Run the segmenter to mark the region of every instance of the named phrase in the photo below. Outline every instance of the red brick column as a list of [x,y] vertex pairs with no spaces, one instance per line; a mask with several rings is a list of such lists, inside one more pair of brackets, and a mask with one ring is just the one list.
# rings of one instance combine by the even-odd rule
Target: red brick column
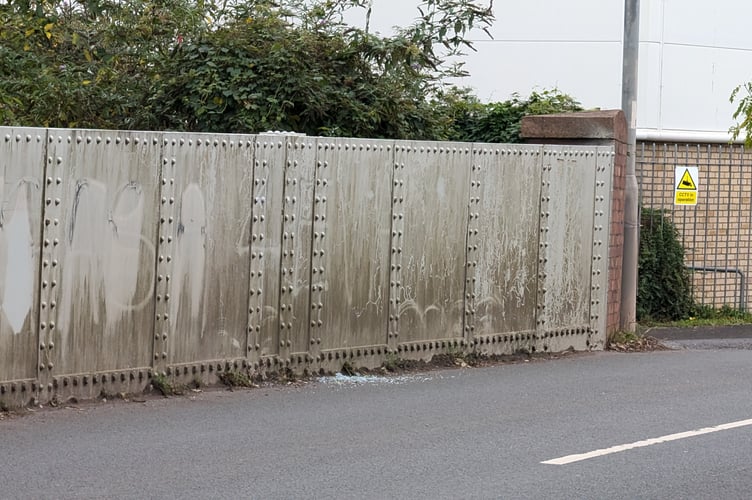
[[627,129],[625,117],[621,110],[585,112],[523,117],[521,128],[521,135],[525,143],[573,145],[597,145],[614,146],[615,151],[610,222],[609,259],[609,279],[607,333],[608,337],[619,330],[620,320],[621,284],[624,232],[624,205],[627,147]]

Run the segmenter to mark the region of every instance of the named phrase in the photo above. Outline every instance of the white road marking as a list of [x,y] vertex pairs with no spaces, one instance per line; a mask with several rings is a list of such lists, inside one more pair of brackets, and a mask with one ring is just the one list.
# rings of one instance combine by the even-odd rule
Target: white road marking
[[570,455],[541,462],[542,464],[559,465],[564,465],[580,461],[620,452],[636,448],[644,447],[677,440],[717,432],[752,425],[752,419],[748,419],[720,425],[658,437],[627,444],[614,446],[585,453]]

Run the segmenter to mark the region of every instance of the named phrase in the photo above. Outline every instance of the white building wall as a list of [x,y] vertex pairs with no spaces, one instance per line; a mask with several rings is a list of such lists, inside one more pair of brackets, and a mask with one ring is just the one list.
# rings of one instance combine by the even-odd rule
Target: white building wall
[[734,107],[728,100],[734,87],[752,77],[752,39],[749,35],[748,23],[752,15],[752,3],[736,0],[716,0],[711,2],[698,0],[649,0],[655,17],[655,33],[649,32],[648,37],[642,36],[642,47],[651,46],[646,52],[655,54],[646,62],[657,68],[658,77],[640,87],[640,91],[652,97],[653,106],[643,105],[640,111],[653,119],[639,122],[639,127],[667,135],[716,134],[724,139],[731,124]]
[[[748,26],[752,13],[752,2],[737,0],[641,0],[641,42],[637,115],[639,135],[643,137],[708,138],[726,139],[734,108],[728,96],[735,86],[752,78],[752,40]],[[505,100],[515,91],[525,95],[534,89],[556,87],[580,100],[586,108],[619,108],[621,100],[621,72],[624,0],[495,0],[494,5],[497,20],[491,30],[493,41],[480,33],[473,35],[477,52],[466,55],[466,68],[472,76],[460,83],[474,88],[483,100]],[[393,25],[408,25],[417,14],[417,0],[374,0],[371,21],[372,31],[388,32]],[[357,24],[363,23],[362,15],[351,18]]]

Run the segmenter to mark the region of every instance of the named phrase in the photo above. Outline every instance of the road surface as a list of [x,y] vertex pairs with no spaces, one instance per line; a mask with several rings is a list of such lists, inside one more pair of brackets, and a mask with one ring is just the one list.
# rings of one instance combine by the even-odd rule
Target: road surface
[[211,391],[178,398],[98,404],[37,412],[0,421],[0,498],[26,499],[123,498],[385,499],[498,498],[520,499],[689,498],[751,498],[752,483],[752,349],[686,350],[632,354],[600,353],[573,355],[556,360],[436,371],[391,378],[322,379],[299,385],[238,391]]

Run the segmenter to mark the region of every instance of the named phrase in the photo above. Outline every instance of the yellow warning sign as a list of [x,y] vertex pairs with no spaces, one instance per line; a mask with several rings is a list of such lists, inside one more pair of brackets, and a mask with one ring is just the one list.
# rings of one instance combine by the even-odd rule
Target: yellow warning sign
[[675,168],[675,180],[674,184],[675,192],[674,205],[696,205],[698,197],[698,167],[691,167],[682,166]]
[[687,190],[696,191],[697,187],[689,171],[689,169],[685,169],[684,173],[680,181],[676,187],[677,190]]
[[697,205],[697,191],[677,191],[675,198],[675,205]]

